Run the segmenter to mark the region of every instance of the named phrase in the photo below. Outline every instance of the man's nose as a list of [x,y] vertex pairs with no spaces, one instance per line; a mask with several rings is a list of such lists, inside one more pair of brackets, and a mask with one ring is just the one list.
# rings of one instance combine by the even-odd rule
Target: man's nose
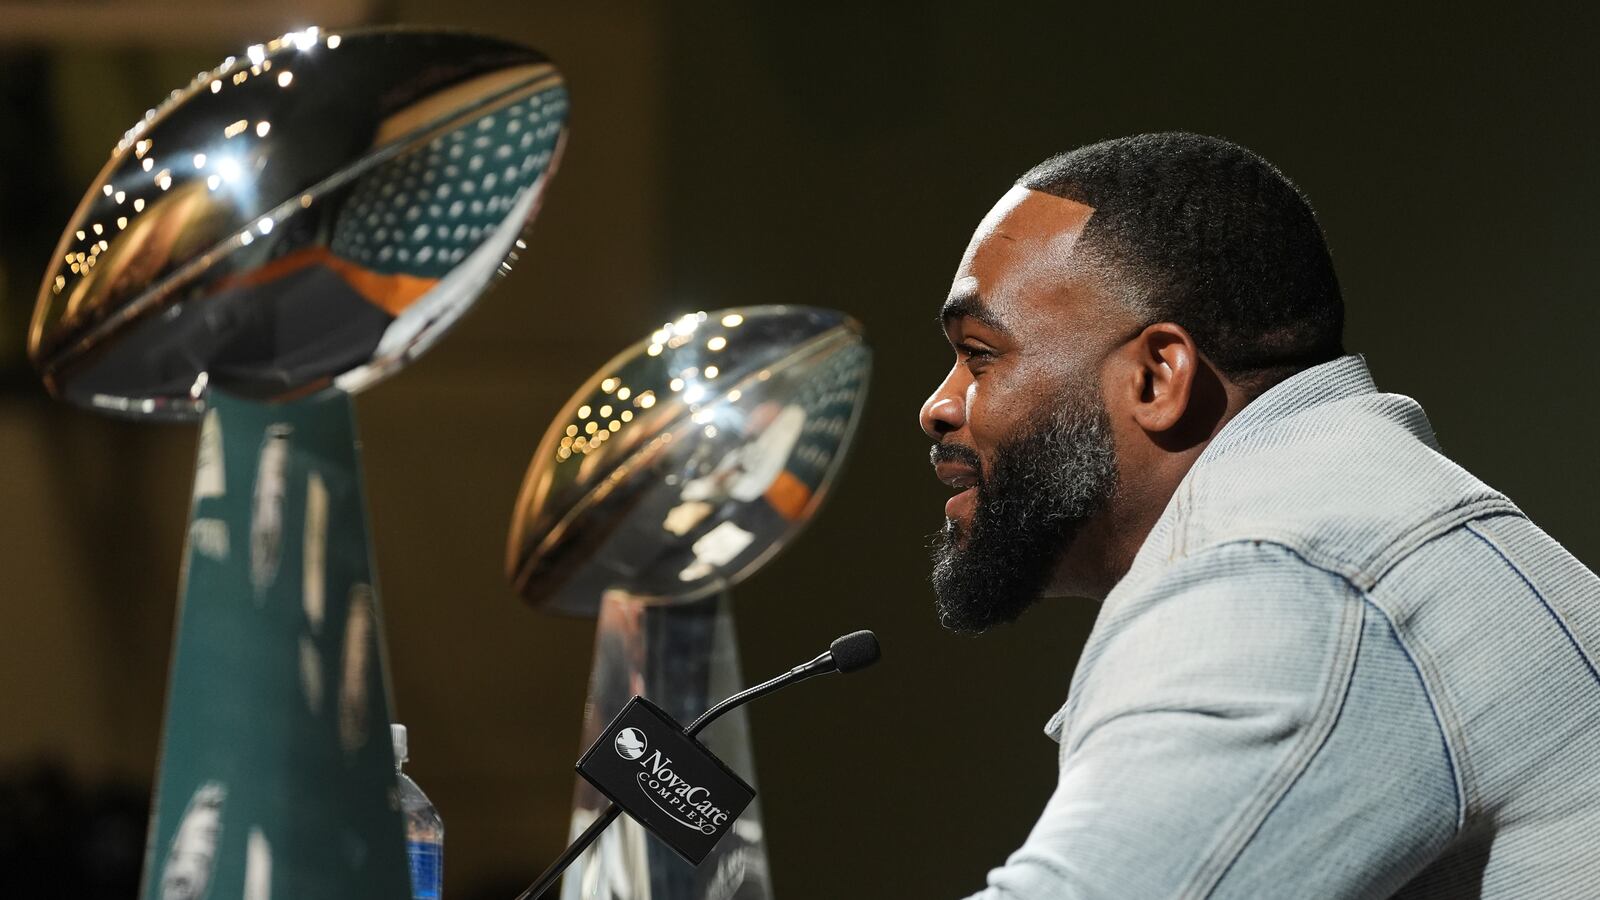
[[964,385],[958,383],[960,370],[959,366],[953,368],[933,394],[929,396],[920,409],[919,420],[922,430],[932,440],[937,441],[947,434],[963,427],[965,422]]

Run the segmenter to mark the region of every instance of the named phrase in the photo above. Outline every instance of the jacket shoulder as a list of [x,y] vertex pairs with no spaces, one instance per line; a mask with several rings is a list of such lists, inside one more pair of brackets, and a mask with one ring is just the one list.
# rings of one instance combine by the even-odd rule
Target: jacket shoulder
[[1257,427],[1203,453],[1174,494],[1169,539],[1171,556],[1189,555],[1210,546],[1236,540],[1264,540],[1282,544],[1318,566],[1340,574],[1366,590],[1389,568],[1421,544],[1467,521],[1491,514],[1520,513],[1509,500],[1441,453],[1420,404],[1399,394],[1368,393],[1310,407]]

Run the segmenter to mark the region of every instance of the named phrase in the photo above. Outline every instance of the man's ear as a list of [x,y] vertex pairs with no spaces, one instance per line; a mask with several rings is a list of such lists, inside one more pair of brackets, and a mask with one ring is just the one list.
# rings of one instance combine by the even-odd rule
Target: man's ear
[[1129,385],[1137,392],[1130,409],[1135,423],[1159,442],[1162,436],[1180,428],[1189,413],[1203,362],[1192,338],[1182,326],[1169,322],[1160,322],[1148,326],[1124,347],[1124,362],[1129,368]]

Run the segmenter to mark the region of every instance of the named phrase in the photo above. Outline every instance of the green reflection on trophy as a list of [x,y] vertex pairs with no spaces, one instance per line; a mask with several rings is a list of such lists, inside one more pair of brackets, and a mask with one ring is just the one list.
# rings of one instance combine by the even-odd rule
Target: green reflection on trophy
[[[514,514],[507,556],[507,573],[523,597],[554,612],[598,617],[582,746],[588,746],[634,693],[645,695],[684,723],[742,687],[728,591],[768,561],[814,516],[840,467],[862,411],[871,358],[856,322],[833,310],[792,306],[755,306],[690,314],[666,324],[610,361],[573,395],[546,433],[529,466]],[[765,900],[772,896],[758,798],[701,865],[693,868],[624,816],[566,872],[563,900],[708,900]],[[747,721],[737,710],[706,729],[700,739],[748,781],[755,782]],[[572,835],[585,830],[605,805],[605,798],[581,778],[575,790]]]
[[125,134],[67,227],[42,287],[29,338],[30,355],[53,395],[89,408],[141,419],[203,421],[160,763],[142,896],[167,900],[204,897],[389,898],[411,896],[389,730],[391,706],[351,397],[425,351],[513,261],[561,151],[567,107],[564,81],[542,54],[513,44],[473,35],[379,30],[334,34],[308,28],[250,48],[172,95]]

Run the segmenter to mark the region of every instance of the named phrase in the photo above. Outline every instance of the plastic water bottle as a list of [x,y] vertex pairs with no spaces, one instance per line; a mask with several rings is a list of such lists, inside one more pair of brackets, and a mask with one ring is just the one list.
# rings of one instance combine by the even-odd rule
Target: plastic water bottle
[[435,807],[414,781],[401,770],[408,757],[407,729],[404,725],[392,724],[391,729],[400,798],[405,824],[413,900],[439,900],[442,894],[442,878],[444,825]]

